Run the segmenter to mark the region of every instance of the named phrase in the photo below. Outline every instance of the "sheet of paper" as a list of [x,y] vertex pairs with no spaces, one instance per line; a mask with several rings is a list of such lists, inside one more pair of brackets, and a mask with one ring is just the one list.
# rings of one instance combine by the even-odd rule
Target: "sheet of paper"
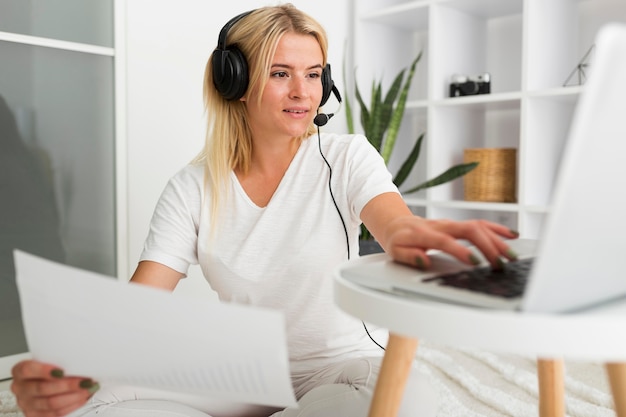
[[136,284],[131,284],[98,274],[53,262],[16,250],[14,254],[18,287],[26,336],[33,358],[59,366],[69,375],[87,376],[103,384],[133,385],[232,401],[281,407],[294,406],[296,402],[290,380],[284,318],[282,314],[272,310],[172,295],[168,292]]

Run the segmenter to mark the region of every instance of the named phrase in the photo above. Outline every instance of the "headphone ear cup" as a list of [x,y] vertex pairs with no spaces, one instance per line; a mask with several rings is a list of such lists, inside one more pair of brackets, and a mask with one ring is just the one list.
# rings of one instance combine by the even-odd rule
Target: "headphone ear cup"
[[220,94],[227,100],[236,100],[242,98],[247,89],[249,80],[247,62],[242,52],[236,46],[225,50],[217,49],[213,52],[212,64],[213,76],[213,83]]
[[332,80],[330,64],[327,64],[324,68],[321,75],[322,83],[322,98],[320,103],[320,107],[324,105],[328,100],[332,92],[334,85],[334,81]]

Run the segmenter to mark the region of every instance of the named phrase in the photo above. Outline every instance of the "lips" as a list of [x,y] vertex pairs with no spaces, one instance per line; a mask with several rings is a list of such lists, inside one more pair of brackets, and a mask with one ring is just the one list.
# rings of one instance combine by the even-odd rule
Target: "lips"
[[289,109],[284,109],[283,112],[286,113],[289,118],[293,120],[299,120],[297,121],[304,120],[308,118],[309,118],[309,109],[293,108],[287,108]]

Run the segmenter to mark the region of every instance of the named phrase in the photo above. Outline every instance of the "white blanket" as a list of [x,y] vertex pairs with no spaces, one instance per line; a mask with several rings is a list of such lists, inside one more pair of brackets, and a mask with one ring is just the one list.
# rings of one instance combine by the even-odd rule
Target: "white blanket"
[[[516,355],[495,354],[483,351],[446,348],[433,346],[422,342],[418,348],[417,361],[424,371],[433,377],[432,380],[440,395],[440,408],[437,417],[527,417],[536,416],[538,412],[538,389],[535,359]],[[615,417],[607,379],[602,364],[583,362],[565,361],[566,413],[568,417]],[[24,417],[17,408],[14,397],[9,391],[0,392],[0,417]]]
[[23,417],[23,414],[19,410],[15,402],[15,399],[10,391],[0,391],[0,417]]
[[[523,417],[536,416],[538,412],[538,387],[536,358],[498,354],[476,350],[455,349],[431,346],[423,343],[418,347],[417,360],[425,371],[433,376],[432,380],[440,393],[440,409],[437,417]],[[604,368],[601,364],[565,360],[566,416],[571,417],[615,417],[610,389]]]

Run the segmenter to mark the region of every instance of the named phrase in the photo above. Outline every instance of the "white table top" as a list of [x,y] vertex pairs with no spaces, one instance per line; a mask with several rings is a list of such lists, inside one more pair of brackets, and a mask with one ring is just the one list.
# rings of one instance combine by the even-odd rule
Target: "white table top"
[[341,275],[344,270],[359,263],[373,262],[387,256],[383,254],[365,256],[345,263],[335,271],[335,302],[342,310],[369,323],[383,327],[394,333],[450,346],[479,348],[489,350],[532,355],[545,358],[566,358],[596,361],[626,361],[626,299],[607,304],[580,312],[563,314],[530,313],[482,309],[435,301],[431,299],[415,297],[406,297],[370,289],[349,281]]

